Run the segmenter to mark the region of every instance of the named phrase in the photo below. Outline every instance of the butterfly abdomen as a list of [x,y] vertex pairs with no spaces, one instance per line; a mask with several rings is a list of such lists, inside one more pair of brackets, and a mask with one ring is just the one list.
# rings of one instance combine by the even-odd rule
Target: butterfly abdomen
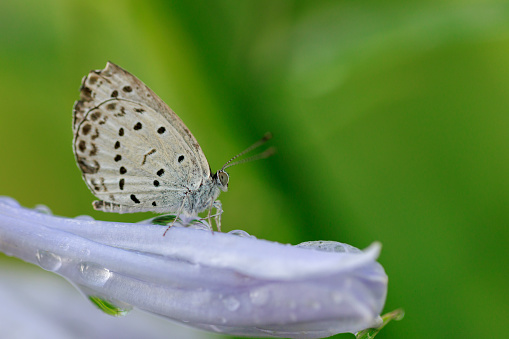
[[215,184],[213,180],[210,177],[206,180],[205,180],[199,188],[193,191],[189,191],[187,195],[184,207],[184,210],[187,210],[189,215],[193,215],[194,216],[210,208],[212,203],[216,200],[219,195],[221,191]]

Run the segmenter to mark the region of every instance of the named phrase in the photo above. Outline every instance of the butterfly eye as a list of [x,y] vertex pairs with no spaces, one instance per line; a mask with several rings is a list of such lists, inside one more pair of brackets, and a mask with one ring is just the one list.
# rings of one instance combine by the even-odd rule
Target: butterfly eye
[[225,187],[229,186],[228,185],[229,178],[227,173],[223,172],[221,172],[219,173],[219,177],[221,184]]

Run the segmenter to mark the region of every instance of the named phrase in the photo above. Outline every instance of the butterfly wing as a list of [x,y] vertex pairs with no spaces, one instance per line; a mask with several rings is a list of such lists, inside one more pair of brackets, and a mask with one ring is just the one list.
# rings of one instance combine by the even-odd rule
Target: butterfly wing
[[93,194],[103,201],[94,202],[94,208],[106,211],[125,213],[146,211],[163,212],[175,212],[180,206],[187,191],[198,189],[204,180],[210,177],[210,167],[197,141],[177,115],[154,93],[135,76],[109,62],[104,70],[94,71],[84,78],[81,90],[81,100],[77,101],[74,108],[74,152],[85,181]]

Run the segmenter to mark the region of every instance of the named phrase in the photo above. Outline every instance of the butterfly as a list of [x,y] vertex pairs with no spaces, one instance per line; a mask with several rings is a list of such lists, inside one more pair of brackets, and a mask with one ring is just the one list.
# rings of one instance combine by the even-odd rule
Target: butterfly
[[265,152],[237,162],[232,161],[265,143],[271,138],[270,132],[257,142],[232,158],[216,173],[212,173],[206,158],[198,142],[183,122],[157,95],[135,76],[109,61],[103,70],[93,70],[83,78],[80,90],[80,100],[75,102],[73,110],[74,154],[84,180],[91,191],[99,200],[93,202],[94,209],[106,212],[129,213],[149,211],[159,213],[176,213],[177,218],[180,215],[194,217],[208,208],[209,221],[212,208],[220,209],[219,194],[228,190],[229,176],[225,170],[229,167],[244,162],[265,158],[274,154],[274,148],[269,148]]

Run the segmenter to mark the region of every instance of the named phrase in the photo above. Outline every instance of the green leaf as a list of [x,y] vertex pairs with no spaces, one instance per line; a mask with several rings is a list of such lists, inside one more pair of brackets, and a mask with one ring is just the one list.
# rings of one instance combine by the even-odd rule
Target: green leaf
[[370,339],[375,337],[380,331],[383,327],[392,320],[399,320],[403,319],[404,315],[404,310],[402,309],[397,309],[393,311],[385,314],[382,317],[383,322],[380,327],[376,328],[372,328],[361,331],[356,334],[356,338],[359,339]]

